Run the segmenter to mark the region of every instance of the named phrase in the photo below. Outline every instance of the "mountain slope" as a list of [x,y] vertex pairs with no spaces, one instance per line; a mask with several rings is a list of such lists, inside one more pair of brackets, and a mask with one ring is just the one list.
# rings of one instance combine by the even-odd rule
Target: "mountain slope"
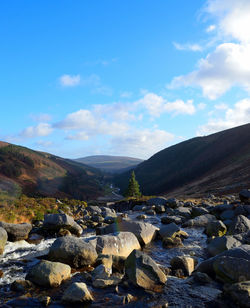
[[[250,186],[250,124],[227,130],[204,137],[199,137],[191,139],[165,149],[159,152],[146,161],[140,164],[135,170],[136,177],[141,186],[143,193],[149,195],[170,193],[173,195],[198,195],[209,192],[227,193],[240,190],[243,187]],[[127,185],[130,172],[115,176],[115,183],[123,192]]]
[[98,155],[94,156],[90,156],[82,158],[76,159],[76,161],[77,161],[101,170],[106,172],[113,173],[120,173],[128,170],[135,167],[136,166],[143,161],[143,160],[136,158],[117,156],[101,155]]
[[0,194],[3,196],[17,196],[21,194],[60,197],[66,197],[86,200],[90,198],[94,198],[103,194],[100,182],[102,178],[101,172],[93,168],[73,161],[68,159],[64,159],[50,154],[31,150],[27,148],[6,143],[0,141]]

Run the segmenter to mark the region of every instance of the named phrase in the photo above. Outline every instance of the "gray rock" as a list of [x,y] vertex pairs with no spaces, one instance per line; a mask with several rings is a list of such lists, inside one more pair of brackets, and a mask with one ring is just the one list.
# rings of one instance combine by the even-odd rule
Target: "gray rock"
[[226,250],[228,250],[232,248],[238,247],[242,245],[242,243],[238,240],[232,236],[223,236],[221,237],[217,237],[212,240],[208,245],[207,247],[208,251],[211,256],[215,256],[221,253]]
[[161,223],[164,224],[171,224],[169,223],[181,224],[182,222],[182,218],[177,216],[165,216],[161,218]]
[[143,246],[149,243],[155,238],[158,228],[149,223],[137,221],[127,220],[123,220],[121,221],[117,221],[117,222],[106,227],[101,230],[101,234],[107,234],[117,232],[117,230],[124,232],[132,232],[137,238],[142,246]]
[[65,291],[63,295],[62,299],[64,302],[75,303],[81,303],[86,302],[93,301],[93,298],[86,284],[85,283],[75,282],[76,283],[72,283]]
[[193,217],[201,216],[202,215],[209,214],[209,212],[206,208],[202,207],[194,207],[192,208],[192,212],[191,212]]
[[185,227],[206,227],[206,226],[209,222],[217,220],[215,219],[217,218],[213,215],[209,214],[204,214],[206,215],[201,215],[189,220],[182,225]]
[[96,248],[96,251],[100,254],[111,255],[123,257],[127,257],[134,249],[139,249],[141,248],[140,244],[138,240],[134,234],[130,232],[116,232],[118,233],[109,234],[105,235],[97,236],[88,240],[91,245]]
[[220,214],[220,218],[223,220],[226,220],[233,219],[235,215],[234,210],[227,210],[225,211],[224,211]]
[[94,287],[99,288],[104,288],[112,286],[117,286],[122,280],[122,278],[121,277],[111,276],[110,278],[100,279],[102,278],[94,280],[93,285]]
[[69,230],[72,234],[76,234],[76,235],[80,236],[82,232],[82,228],[74,221],[73,217],[70,216],[66,214],[47,214],[44,216],[44,220],[43,227],[44,229],[53,231],[57,232],[61,229],[65,229]]
[[241,245],[241,246],[227,250],[215,256],[204,261],[199,264],[198,265],[195,270],[198,272],[202,272],[206,273],[211,276],[214,276],[215,274],[213,266],[213,264],[216,260],[218,258],[223,256],[227,256],[240,259],[245,259],[249,261],[250,261],[250,245]]
[[145,205],[135,205],[132,210],[135,211],[142,211],[146,208]]
[[228,234],[237,234],[246,232],[250,230],[250,219],[242,215],[240,215],[236,217],[235,218],[231,224],[230,225],[228,230]]
[[167,201],[166,206],[174,209],[178,207],[179,205],[180,207],[180,203],[179,200],[178,200],[175,198],[171,198],[167,199]]
[[92,279],[93,281],[97,279],[108,279],[112,273],[112,267],[107,267],[103,264],[98,265],[91,273],[92,277]]
[[246,281],[250,280],[250,261],[242,258],[236,258],[228,256],[219,256],[213,263],[213,268],[216,274],[217,279],[221,280],[224,282],[234,283],[237,282]]
[[8,239],[7,233],[4,228],[0,227],[0,255],[3,254],[6,242],[7,242],[7,237]]
[[225,293],[229,296],[230,296],[237,306],[244,308],[250,308],[250,281],[246,281],[242,282],[236,283],[229,285],[228,284],[225,288]]
[[41,286],[54,287],[58,287],[64,280],[69,279],[71,274],[71,270],[70,266],[62,263],[57,262],[43,261],[33,267],[32,268],[28,273],[26,277],[26,279],[36,284]]
[[170,223],[170,224],[163,226],[160,228],[159,233],[162,239],[171,237],[175,237],[176,233],[180,231],[180,228],[174,223]]
[[108,216],[111,217],[117,217],[117,215],[114,209],[111,209],[106,207],[102,207],[101,209],[102,213],[102,215],[104,218]]
[[170,263],[172,270],[176,270],[181,269],[183,272],[185,276],[190,276],[194,270],[196,263],[197,263],[194,258],[189,257],[185,256],[178,256],[171,259]]
[[186,207],[181,207],[183,206],[179,207],[175,210],[175,214],[178,215],[188,218],[192,217],[191,216],[191,209],[190,209]]
[[50,248],[48,258],[53,261],[59,261],[70,265],[76,268],[92,264],[96,261],[97,257],[97,253],[95,248],[89,243],[87,243],[82,239],[71,236],[66,236],[68,237],[63,237],[57,238]]
[[130,282],[136,286],[142,287],[147,290],[156,291],[161,291],[162,287],[165,283],[167,279],[166,275],[162,271],[154,261],[151,257],[140,251],[134,250],[128,257],[125,262],[125,272]]
[[209,237],[216,236],[222,236],[227,232],[227,228],[223,222],[219,220],[220,221],[213,221],[208,223],[206,227],[205,232]]
[[165,211],[165,206],[163,205],[156,205],[155,208],[155,212],[158,214],[164,213]]
[[147,204],[150,205],[163,205],[165,206],[167,202],[167,199],[163,197],[155,197],[157,198],[152,198],[148,200],[147,199]]
[[102,211],[100,207],[96,206],[90,206],[86,207],[86,210],[92,215],[102,214]]
[[1,222],[0,223],[0,227],[2,227],[7,232],[9,241],[16,241],[23,240],[27,239],[30,231],[31,231],[32,227],[32,225],[28,223],[16,224]]
[[241,192],[240,190],[239,197],[241,201],[241,202],[246,203],[250,203],[250,189],[243,189]]
[[148,209],[150,210],[145,211],[146,214],[152,216],[156,215],[156,211],[152,209]]

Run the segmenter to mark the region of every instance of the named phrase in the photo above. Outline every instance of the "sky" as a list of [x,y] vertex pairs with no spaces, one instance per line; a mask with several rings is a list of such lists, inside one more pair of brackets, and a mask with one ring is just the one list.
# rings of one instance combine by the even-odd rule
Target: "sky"
[[1,74],[0,91],[0,140],[5,141],[69,158],[75,158],[99,154],[128,156],[146,159],[164,148],[197,136],[203,136],[250,122],[250,0],[154,0],[128,0],[124,1],[110,0],[52,0],[2,0],[0,4],[0,70]]

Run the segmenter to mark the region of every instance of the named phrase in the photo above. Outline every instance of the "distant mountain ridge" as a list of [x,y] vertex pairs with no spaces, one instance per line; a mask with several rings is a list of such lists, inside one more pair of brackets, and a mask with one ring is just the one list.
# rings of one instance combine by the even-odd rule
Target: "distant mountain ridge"
[[62,158],[51,154],[32,150],[21,146],[0,142],[0,196],[13,197],[17,196],[21,194],[56,197],[81,199],[86,200],[104,195],[103,189],[100,183],[103,177],[100,171],[89,166],[81,164],[71,160]]
[[[250,124],[241,126],[223,131],[204,137],[197,137],[180,143],[165,149],[157,153],[134,169],[138,181],[144,194],[151,195],[165,194],[178,195],[201,195],[207,193],[227,193],[239,191],[241,188],[250,187]],[[130,172],[116,175],[114,180],[115,184],[124,192],[127,186]]]
[[135,158],[122,156],[100,155],[95,155],[93,156],[89,156],[81,158],[75,159],[78,162],[88,165],[106,172],[113,173],[119,173],[124,172],[133,168],[139,164],[144,161],[141,159]]

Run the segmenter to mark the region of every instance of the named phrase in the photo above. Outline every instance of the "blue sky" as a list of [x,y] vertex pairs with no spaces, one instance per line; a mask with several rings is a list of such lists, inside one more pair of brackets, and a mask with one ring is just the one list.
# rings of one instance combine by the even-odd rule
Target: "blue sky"
[[0,66],[1,72],[0,101],[1,108],[0,119],[0,140],[11,142],[66,157],[74,158],[99,154],[123,155],[147,158],[165,147],[199,135],[205,135],[250,122],[250,0],[191,0],[158,0],[154,1],[142,0],[67,1],[59,0],[27,1],[10,0],[0,2]]

